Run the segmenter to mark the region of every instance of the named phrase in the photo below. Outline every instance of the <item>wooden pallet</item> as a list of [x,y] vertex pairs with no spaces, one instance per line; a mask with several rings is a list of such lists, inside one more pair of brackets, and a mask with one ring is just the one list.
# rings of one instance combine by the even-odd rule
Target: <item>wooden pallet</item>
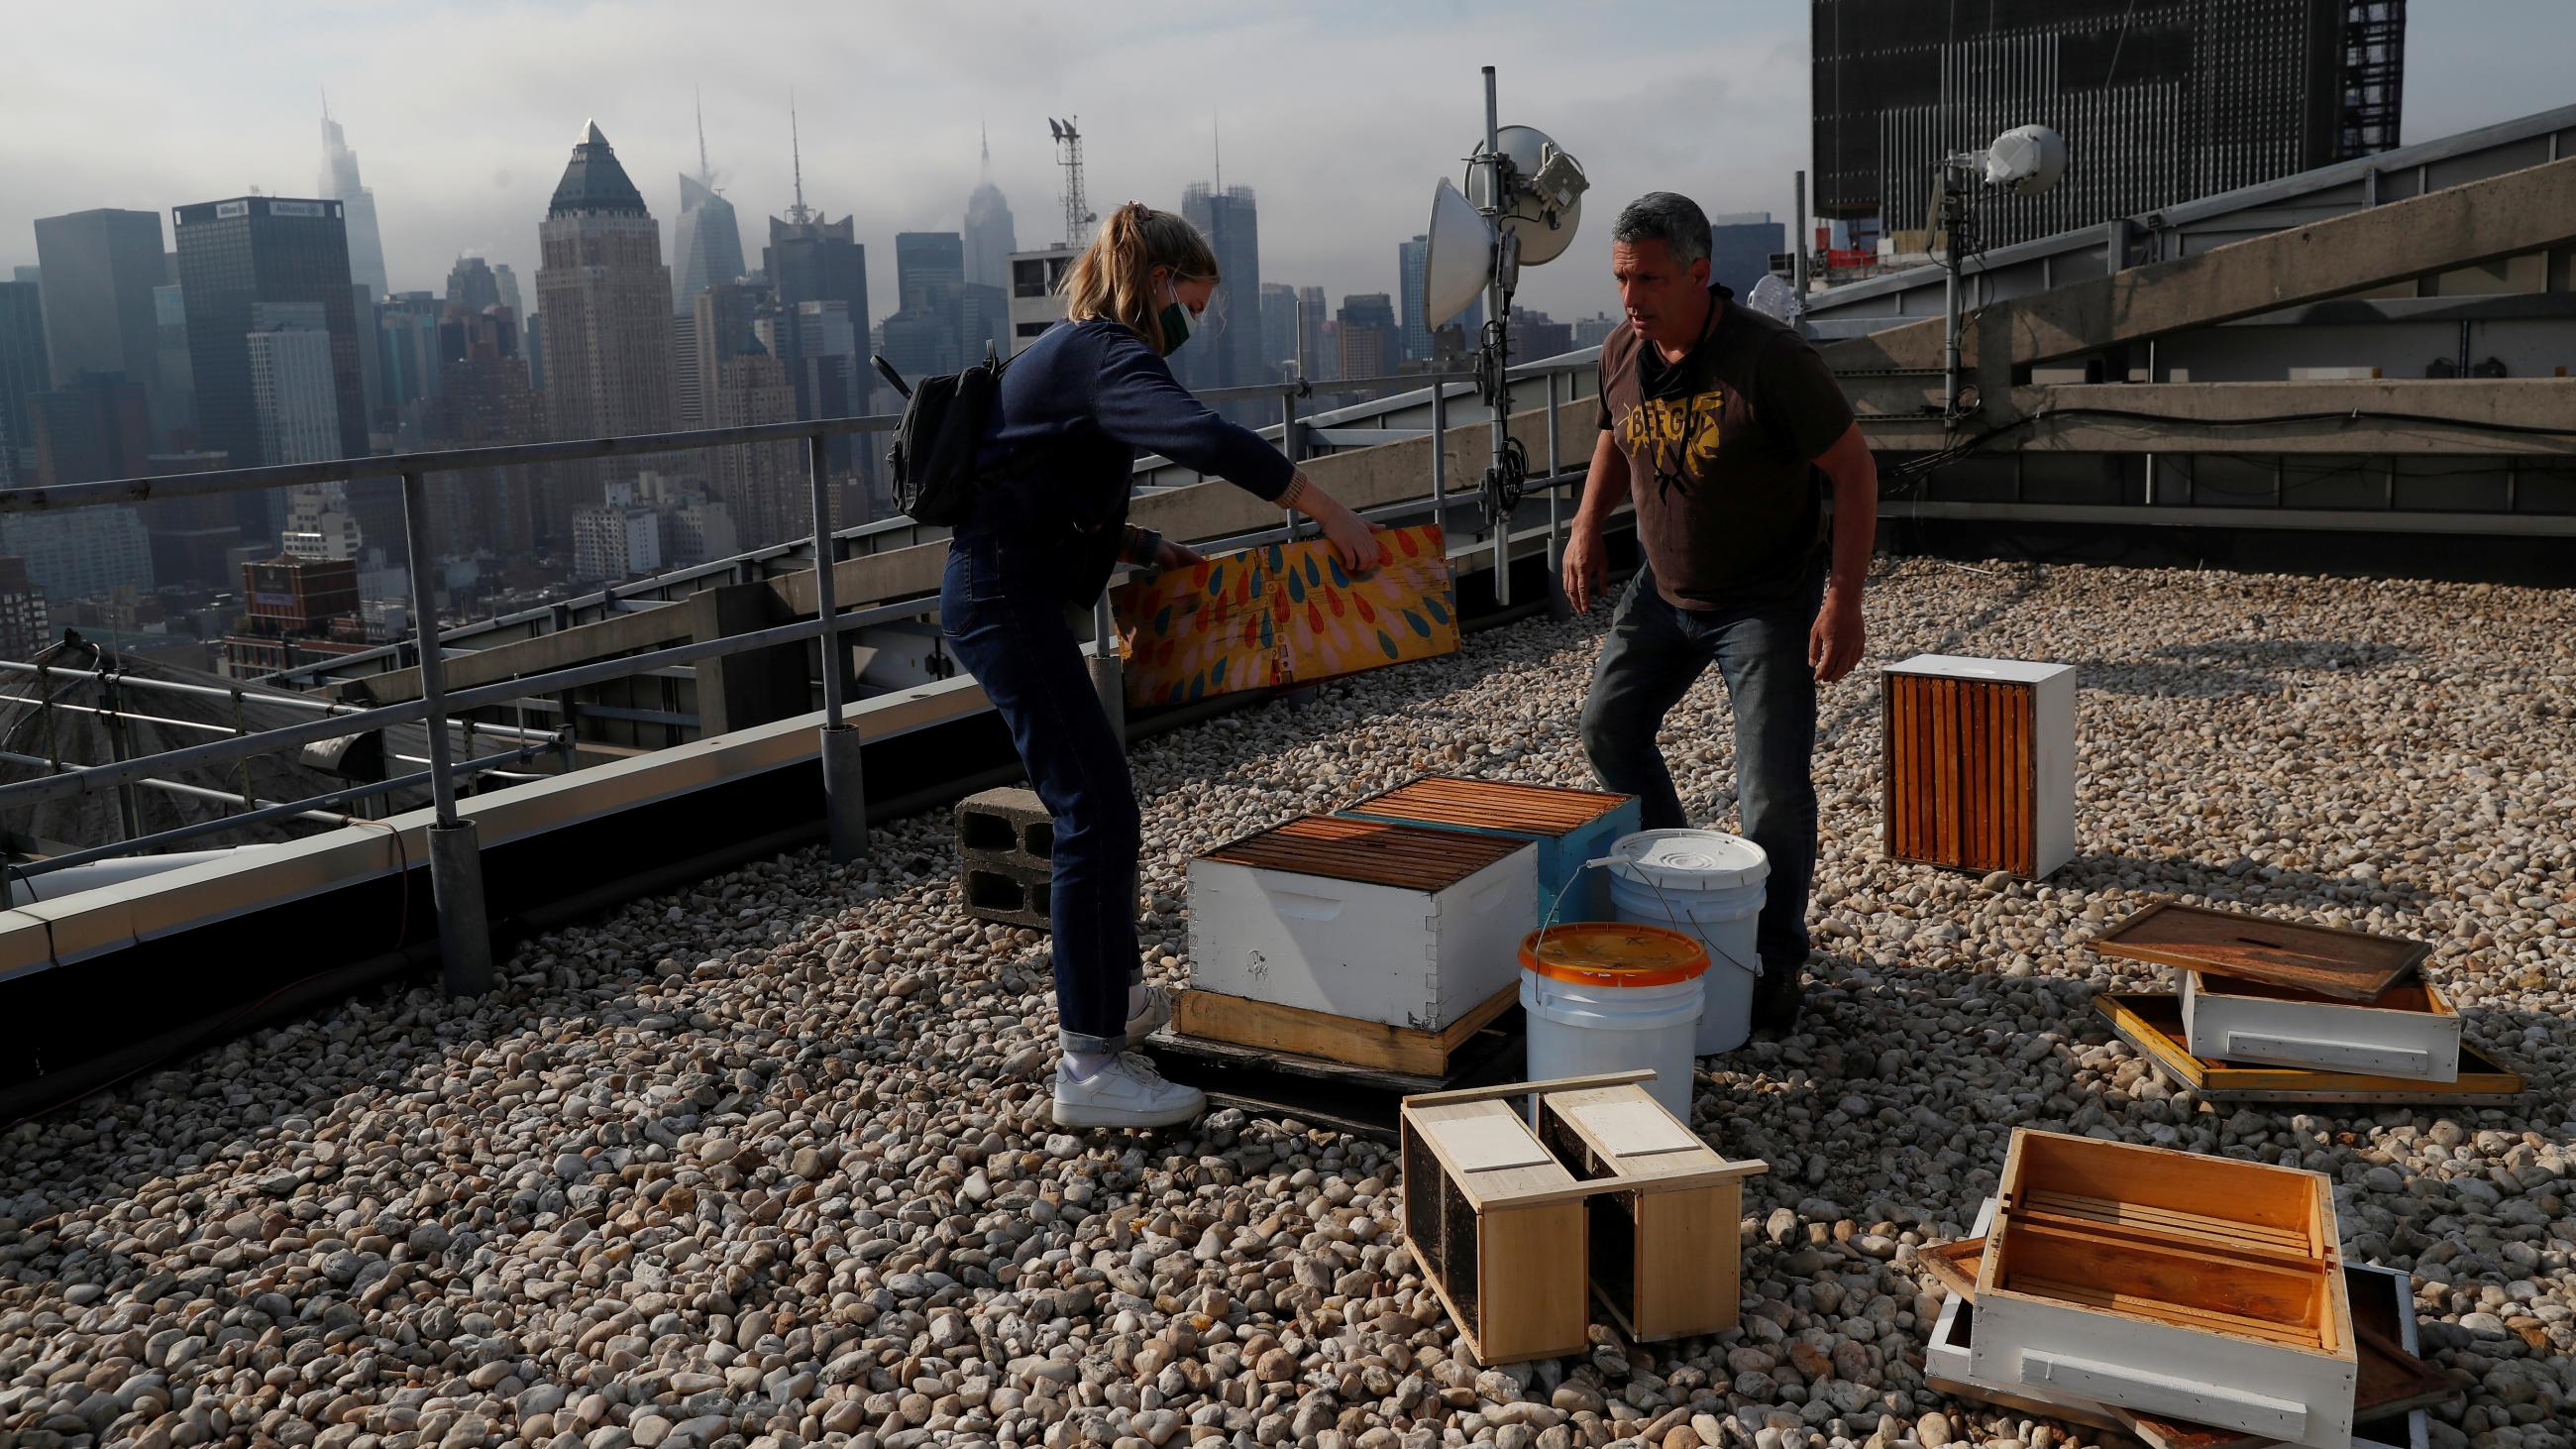
[[2470,1106],[2510,1106],[2522,1096],[2526,1084],[2520,1075],[2464,1043],[2460,1049],[2458,1078],[2450,1084],[2294,1067],[2251,1067],[2195,1057],[2186,1049],[2179,997],[2170,993],[2097,995],[2093,1003],[2113,1031],[2174,1085],[2188,1087],[2207,1101],[2224,1104],[2404,1104]]
[[1167,1079],[1201,1088],[1214,1106],[1239,1108],[1257,1115],[1292,1118],[1393,1143],[1398,1136],[1398,1108],[1403,1097],[1481,1087],[1513,1081],[1524,1073],[1525,1033],[1515,990],[1491,1018],[1449,1051],[1439,1074],[1409,1073],[1187,1035],[1168,1028],[1149,1037],[1143,1045]]
[[1500,990],[1447,1027],[1437,1031],[1398,1027],[1211,991],[1188,989],[1177,996],[1172,1031],[1179,1036],[1429,1079],[1444,1080],[1451,1075],[1451,1062],[1481,1031],[1517,1003],[1518,984]]

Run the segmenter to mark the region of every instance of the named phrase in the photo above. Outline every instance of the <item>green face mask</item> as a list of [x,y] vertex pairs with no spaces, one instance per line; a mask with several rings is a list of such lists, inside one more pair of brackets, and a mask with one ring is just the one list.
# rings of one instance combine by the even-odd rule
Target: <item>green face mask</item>
[[1168,356],[1185,343],[1192,334],[1193,315],[1179,299],[1175,283],[1172,292],[1172,299],[1160,313],[1158,319],[1164,338],[1162,355]]

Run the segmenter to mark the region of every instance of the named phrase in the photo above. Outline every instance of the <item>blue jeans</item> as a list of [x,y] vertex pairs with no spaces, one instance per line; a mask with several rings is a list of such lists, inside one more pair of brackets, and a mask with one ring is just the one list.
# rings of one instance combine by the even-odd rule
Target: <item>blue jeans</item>
[[1681,610],[1662,597],[1649,571],[1641,568],[1620,598],[1581,714],[1581,738],[1594,772],[1605,788],[1639,796],[1646,829],[1682,828],[1689,823],[1656,738],[1666,716],[1714,661],[1726,686],[1732,710],[1741,832],[1764,849],[1770,868],[1757,928],[1757,947],[1766,975],[1785,970],[1792,982],[1809,949],[1806,915],[1817,849],[1818,809],[1810,771],[1817,712],[1815,679],[1807,658],[1809,633],[1821,603],[1824,575],[1822,559],[1787,602],[1721,611]]
[[1074,633],[1062,588],[1062,549],[1011,535],[978,534],[954,540],[942,581],[942,627],[959,661],[980,684],[1009,730],[1032,786],[1054,817],[1051,896],[1052,956],[1061,1048],[1069,1053],[1124,1050],[1128,988],[1143,979],[1135,912],[1142,822],[1122,744],[1107,720]]

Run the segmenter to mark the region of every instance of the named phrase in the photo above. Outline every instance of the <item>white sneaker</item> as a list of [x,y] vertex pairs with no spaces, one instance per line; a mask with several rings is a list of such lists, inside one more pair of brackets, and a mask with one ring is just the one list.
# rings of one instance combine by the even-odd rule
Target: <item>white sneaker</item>
[[1069,1066],[1060,1062],[1054,1086],[1053,1115],[1057,1125],[1072,1127],[1150,1127],[1174,1125],[1192,1120],[1205,1111],[1206,1097],[1198,1088],[1166,1082],[1143,1053],[1122,1053],[1093,1077],[1074,1077]]
[[1168,994],[1162,987],[1149,985],[1144,988],[1145,998],[1143,1008],[1125,1022],[1125,1040],[1132,1045],[1168,1024],[1172,1015],[1172,1004]]

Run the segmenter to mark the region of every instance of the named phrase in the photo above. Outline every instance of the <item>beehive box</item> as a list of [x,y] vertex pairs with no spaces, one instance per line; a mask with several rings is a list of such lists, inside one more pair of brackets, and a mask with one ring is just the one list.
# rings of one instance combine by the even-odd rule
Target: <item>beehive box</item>
[[1311,815],[1222,847],[1190,861],[1192,989],[1417,1031],[1441,1032],[1518,983],[1517,944],[1534,928],[1534,849],[1526,840]]
[[1447,776],[1426,776],[1360,801],[1339,813],[1348,818],[1420,824],[1531,841],[1536,851],[1537,916],[1544,923],[1553,905],[1559,920],[1616,920],[1605,874],[1586,871],[1587,861],[1607,856],[1619,837],[1640,830],[1641,805],[1635,796]]
[[2259,982],[2210,976],[2197,971],[2184,973],[2182,1007],[2187,1047],[2196,1056],[2219,1060],[2324,1069],[2443,1084],[2459,1080],[2462,1021],[2436,989],[2418,980],[2393,986],[2369,1002],[2342,1001]]
[[1589,1274],[1593,1293],[1620,1329],[1634,1341],[1652,1341],[1728,1331],[1738,1324],[1740,1292],[1739,1224],[1742,1214],[1742,1179],[1768,1171],[1762,1160],[1730,1161],[1672,1116],[1638,1081],[1640,1071],[1610,1083],[1543,1092],[1537,1098],[1538,1139],[1576,1179],[1614,1189],[1588,1200]]
[[1399,1147],[1402,1176],[1402,1231],[1416,1261],[1478,1361],[1489,1365],[1580,1354],[1588,1349],[1588,1201],[1614,1185],[1581,1182],[1550,1154],[1506,1099],[1534,1091],[1531,1083],[1406,1098],[1399,1108]]
[[1978,1328],[1971,1352],[1971,1379],[2009,1389],[2038,1389],[2320,1449],[2343,1449],[2350,1437],[2356,1357],[2330,1181],[2320,1174],[2022,1129],[2012,1138],[1977,1283]]
[[2112,1033],[2139,1053],[2166,1080],[2208,1102],[2224,1104],[2385,1103],[2463,1107],[2512,1105],[2526,1089],[2525,1080],[2504,1061],[2491,1058],[2466,1041],[2460,1046],[2458,1077],[2447,1083],[2305,1067],[2238,1065],[2196,1056],[2186,1048],[2178,993],[2101,994],[2094,996],[2094,1007]]
[[[1988,1198],[1968,1239],[1926,1250],[1919,1259],[1950,1292],[1927,1343],[1925,1377],[1935,1391],[2089,1425],[2136,1438],[2151,1449],[2282,1449],[2277,1440],[2146,1415],[2042,1387],[1999,1388],[1970,1378],[1975,1321],[1974,1284],[1997,1203]],[[2393,1269],[2347,1263],[2343,1271],[2358,1347],[2353,1440],[2354,1449],[2426,1449],[2426,1407],[2457,1397],[2459,1392],[2438,1369],[2416,1357],[2420,1350],[2409,1275]]]
[[1926,654],[1915,656],[1882,671],[1885,851],[1894,859],[1985,872],[2000,870],[2030,878],[2044,877],[2073,858],[2075,672],[2071,666]]

